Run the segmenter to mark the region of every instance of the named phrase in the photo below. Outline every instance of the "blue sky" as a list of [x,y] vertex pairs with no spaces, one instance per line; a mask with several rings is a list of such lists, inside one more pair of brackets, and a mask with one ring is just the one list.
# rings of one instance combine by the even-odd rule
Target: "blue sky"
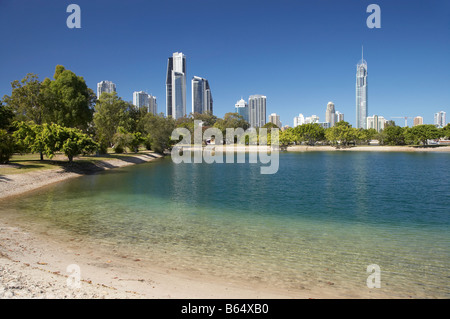
[[[242,97],[247,100],[249,95],[262,94],[267,96],[267,115],[274,112],[280,115],[283,125],[293,125],[293,117],[302,112],[306,117],[316,113],[323,122],[327,103],[333,100],[337,110],[345,114],[345,120],[355,125],[355,82],[356,64],[361,57],[361,46],[364,45],[364,57],[368,64],[369,102],[369,115],[376,114],[390,119],[395,116],[424,116],[424,123],[432,123],[434,112],[450,110],[450,0],[421,1],[409,0],[295,0],[202,0],[82,1],[0,0],[0,97],[11,92],[10,81],[23,78],[27,73],[37,73],[41,79],[52,77],[56,64],[61,64],[84,78],[89,86],[95,91],[97,82],[107,79],[116,83],[118,93],[124,100],[131,101],[133,91],[145,90],[157,97],[158,112],[165,112],[165,82],[167,59],[174,52],[183,52],[187,58],[187,110],[191,109],[190,79],[195,75],[209,79],[214,101],[214,113],[221,117],[227,112],[233,112],[235,103]],[[68,29],[66,8],[71,2],[81,6],[81,29]],[[381,29],[368,29],[366,7],[373,2],[381,7]],[[397,120],[398,124],[404,126],[404,120]]]

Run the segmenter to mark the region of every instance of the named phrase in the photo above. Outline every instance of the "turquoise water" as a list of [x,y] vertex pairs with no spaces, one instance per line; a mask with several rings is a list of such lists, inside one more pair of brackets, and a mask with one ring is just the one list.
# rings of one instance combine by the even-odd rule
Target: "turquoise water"
[[236,280],[243,280],[294,291],[323,287],[340,291],[344,295],[349,291],[368,292],[366,266],[377,263],[381,270],[381,292],[397,297],[450,297],[450,229],[449,154],[429,153],[321,152],[281,153],[279,171],[273,175],[260,175],[260,164],[174,164],[169,158],[70,180],[47,187],[16,199],[1,202],[2,209],[23,219],[85,238],[89,243],[119,249],[164,266]]

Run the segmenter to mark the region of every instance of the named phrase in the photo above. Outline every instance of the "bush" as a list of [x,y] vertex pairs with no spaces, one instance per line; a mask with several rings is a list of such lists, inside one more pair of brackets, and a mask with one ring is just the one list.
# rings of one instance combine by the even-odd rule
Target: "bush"
[[8,163],[10,158],[14,152],[15,150],[15,143],[13,137],[9,134],[8,134],[6,130],[0,129],[0,164],[4,164]]

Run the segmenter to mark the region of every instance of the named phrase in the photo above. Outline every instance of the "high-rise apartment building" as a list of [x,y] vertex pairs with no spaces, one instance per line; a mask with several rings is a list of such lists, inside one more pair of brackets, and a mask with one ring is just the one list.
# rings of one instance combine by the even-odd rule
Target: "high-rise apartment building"
[[109,81],[102,81],[97,84],[97,99],[99,99],[102,93],[111,93],[116,92],[116,86],[113,82]]
[[342,121],[344,121],[344,114],[339,112],[340,111],[336,111],[335,123]]
[[382,116],[372,115],[374,116],[367,117],[366,121],[367,121],[366,125],[367,129],[374,129],[378,132],[380,132],[382,130],[384,130],[386,122],[385,118]]
[[365,129],[367,123],[366,119],[368,115],[368,85],[367,78],[368,74],[367,69],[367,62],[363,58],[363,54],[361,61],[357,64],[356,81],[356,128],[361,128]]
[[418,116],[414,118],[413,122],[413,126],[422,125],[423,125],[423,117],[419,116]]
[[235,108],[236,112],[237,113],[243,117],[245,121],[249,122],[249,110],[247,102],[243,99],[242,98],[235,104]]
[[325,122],[331,123],[329,125],[329,127],[333,127],[334,126],[336,121],[336,117],[335,106],[333,102],[329,102],[327,105],[325,120]]
[[148,111],[149,112],[153,114],[157,114],[157,108],[156,97],[153,96],[143,91],[139,91],[139,92],[135,91],[133,94],[133,105],[134,105],[139,108],[145,107]]
[[255,128],[264,126],[266,123],[266,96],[260,95],[250,95],[248,104],[249,110],[249,122],[250,126]]
[[166,83],[166,115],[171,116],[175,119],[182,117],[186,115],[186,58],[184,54],[180,52],[175,52],[168,60]]
[[213,101],[210,87],[208,81],[205,79],[200,77],[194,76],[192,79],[192,113],[198,113],[202,114],[208,112],[212,114],[213,112]]
[[299,116],[294,117],[294,124],[293,126],[294,128],[300,125],[306,124],[305,123],[305,119],[304,115],[300,113]]
[[278,126],[278,128],[281,128],[282,125],[280,120],[280,116],[275,113],[273,113],[269,115],[269,122],[274,124]]
[[442,111],[441,111],[434,114],[434,125],[441,128],[446,126],[446,112]]

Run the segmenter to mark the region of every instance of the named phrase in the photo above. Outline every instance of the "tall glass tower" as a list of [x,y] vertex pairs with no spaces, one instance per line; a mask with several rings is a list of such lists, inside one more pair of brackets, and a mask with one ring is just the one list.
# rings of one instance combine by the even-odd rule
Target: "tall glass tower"
[[100,98],[102,93],[106,92],[107,93],[111,93],[116,92],[116,86],[113,82],[109,81],[102,81],[97,84],[97,96],[98,100]]
[[249,110],[249,123],[251,127],[255,128],[264,126],[266,123],[266,96],[260,95],[251,95],[249,98],[248,106]]
[[185,115],[186,115],[186,59],[185,55],[180,52],[175,52],[172,57],[169,57],[168,62],[166,82],[166,116],[171,116],[176,119]]
[[209,84],[208,80],[197,76],[192,77],[192,113],[200,113],[200,114],[208,112],[212,114],[213,110],[213,101]]
[[362,57],[361,61],[357,64],[356,83],[356,128],[361,128],[366,129],[367,127],[366,119],[368,115],[368,89],[367,74],[368,76],[367,67],[367,62],[363,58],[363,50],[362,52]]

